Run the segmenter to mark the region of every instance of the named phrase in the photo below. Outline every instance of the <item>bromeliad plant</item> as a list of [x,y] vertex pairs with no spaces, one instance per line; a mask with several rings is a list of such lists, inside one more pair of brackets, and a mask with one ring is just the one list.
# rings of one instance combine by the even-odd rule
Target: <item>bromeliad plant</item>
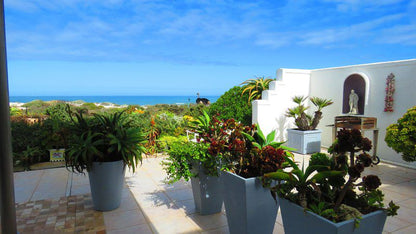
[[313,130],[317,127],[319,123],[322,118],[322,109],[334,103],[329,99],[325,99],[317,97],[313,97],[309,98],[312,103],[317,109],[314,114],[314,116],[309,115],[305,112],[309,107],[305,106],[304,103],[307,99],[307,97],[301,96],[296,96],[291,99],[298,105],[293,108],[289,108],[287,111],[286,116],[295,118],[295,123],[298,129],[302,131]]
[[286,159],[292,167],[291,172],[280,170],[276,172],[269,173],[264,176],[265,183],[269,184],[270,180],[285,181],[272,188],[272,192],[277,194],[281,197],[289,200],[300,205],[305,209],[309,210],[335,222],[339,222],[350,219],[358,219],[363,215],[381,209],[386,211],[389,216],[397,215],[398,207],[391,201],[386,209],[383,202],[383,193],[378,189],[381,184],[380,179],[375,175],[361,176],[365,167],[371,166],[372,161],[371,156],[367,153],[371,148],[371,142],[368,138],[364,138],[359,130],[349,130],[341,129],[337,135],[337,139],[328,151],[332,153],[332,157],[322,153],[317,153],[312,155],[308,167],[300,169],[294,162],[287,158]]
[[129,166],[134,171],[138,164],[142,159],[142,155],[145,151],[144,145],[146,142],[146,137],[139,128],[132,126],[123,112],[116,112],[112,114],[95,114],[91,117],[85,117],[83,112],[75,113],[68,109],[71,117],[72,125],[72,132],[73,138],[65,155],[66,166],[71,168],[73,172],[84,173],[84,170],[90,171],[93,162],[109,162],[123,160],[125,164]]

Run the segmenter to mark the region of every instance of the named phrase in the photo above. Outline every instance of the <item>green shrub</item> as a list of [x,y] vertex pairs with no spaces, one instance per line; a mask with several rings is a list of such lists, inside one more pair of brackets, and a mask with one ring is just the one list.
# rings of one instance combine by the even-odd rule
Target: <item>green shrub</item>
[[197,148],[198,144],[191,142],[188,143],[178,142],[173,143],[168,151],[169,156],[166,160],[162,162],[165,170],[168,176],[167,177],[169,183],[172,183],[178,181],[182,178],[188,181],[190,178],[196,176],[191,172],[192,166],[191,160],[197,155],[199,151]]
[[327,154],[323,153],[314,153],[313,155],[312,153],[309,163],[309,165],[318,165],[331,166],[331,159],[329,158]]
[[208,110],[209,107],[202,104],[191,104],[187,110],[184,114],[184,115],[188,115],[193,117],[197,117],[202,115],[204,111]]
[[175,114],[176,115],[180,115],[185,112],[188,108],[188,106],[186,105],[178,105],[160,104],[155,104],[157,105],[148,106],[146,110],[153,114],[159,114],[165,112],[170,112]]
[[81,107],[86,108],[90,111],[93,110],[97,110],[105,108],[102,106],[98,106],[93,103],[83,103],[81,106]]
[[184,143],[188,142],[188,140],[186,136],[168,136],[164,135],[166,136],[161,136],[157,141],[157,151],[160,152],[164,152],[170,148],[173,144],[178,143]]
[[131,121],[131,124],[137,127],[140,127],[144,132],[148,132],[150,129],[150,123],[151,117],[150,113],[146,111],[146,112],[141,113],[133,112],[132,113],[128,115],[129,121]]
[[215,103],[210,106],[208,113],[210,116],[219,115],[218,119],[224,120],[227,119],[234,119],[246,125],[251,125],[252,121],[252,108],[251,103],[248,102],[248,92],[242,95],[243,87],[235,86],[223,94]]
[[46,116],[47,114],[50,118],[57,119],[64,121],[70,121],[70,117],[67,111],[67,104],[61,103],[57,103],[56,105],[52,105],[46,108],[45,112]]
[[22,115],[22,113],[23,113],[21,109],[14,107],[10,107],[10,116],[13,116]]
[[209,154],[208,151],[208,144],[203,143],[187,142],[175,142],[168,151],[169,157],[164,161],[162,163],[167,174],[167,178],[169,183],[173,183],[183,178],[184,180],[188,181],[192,177],[198,177],[198,172],[196,168],[192,168],[200,164],[203,169],[204,167],[204,173],[205,173],[211,176],[218,176],[218,158]]
[[25,122],[24,117],[19,118],[13,118],[11,122],[12,145],[13,153],[13,158],[14,166],[22,166],[26,169],[32,164],[49,160],[49,154],[46,148],[44,138],[48,131],[44,129],[40,123],[29,124]]
[[26,109],[27,113],[34,114],[39,114],[44,113],[45,109],[51,105],[49,102],[47,102],[40,100],[35,100],[24,104],[23,107],[24,107],[28,108]]
[[158,128],[160,135],[178,135],[174,133],[176,133],[178,128],[183,128],[184,124],[183,117],[178,116],[171,112],[166,111],[158,115],[157,114],[157,118],[155,118],[156,126]]
[[409,109],[395,124],[391,124],[387,129],[385,140],[388,146],[395,150],[398,153],[402,153],[403,160],[410,162],[416,161],[416,106]]

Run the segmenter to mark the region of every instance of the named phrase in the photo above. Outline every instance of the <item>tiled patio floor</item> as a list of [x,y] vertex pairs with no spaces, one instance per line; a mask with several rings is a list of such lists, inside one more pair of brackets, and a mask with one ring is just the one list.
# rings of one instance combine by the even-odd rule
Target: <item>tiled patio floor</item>
[[[149,158],[143,160],[143,165],[137,170],[135,174],[127,173],[122,203],[118,209],[108,212],[99,212],[91,210],[90,190],[87,176],[77,175],[70,173],[64,168],[15,173],[15,187],[19,228],[20,233],[33,233],[43,227],[42,233],[53,228],[55,233],[61,233],[62,231],[78,233],[102,233],[104,229],[108,233],[228,233],[228,227],[224,211],[218,214],[205,216],[198,215],[195,211],[190,183],[181,181],[172,185],[165,184],[165,174],[160,164],[163,158]],[[401,206],[398,216],[388,218],[384,229],[384,233],[416,233],[416,170],[381,163],[377,166],[367,169],[367,174],[378,174],[383,182],[382,189],[386,195],[387,201],[393,200]],[[68,212],[72,209],[66,209],[68,223],[62,221],[64,208],[73,205],[72,201],[76,201],[77,210],[75,214]],[[274,233],[284,233],[279,212],[276,222]],[[27,224],[27,215],[36,214],[43,211],[44,216],[38,215],[29,222],[29,226],[22,226],[22,222]],[[53,210],[49,212],[57,218],[45,217],[46,207]],[[307,161],[307,156],[297,155],[295,159]],[[37,204],[42,204],[44,206],[35,208]],[[62,225],[67,225],[67,229],[62,229]],[[104,220],[104,227],[100,220]],[[73,221],[71,217],[76,217]],[[32,223],[37,223],[38,227]]]

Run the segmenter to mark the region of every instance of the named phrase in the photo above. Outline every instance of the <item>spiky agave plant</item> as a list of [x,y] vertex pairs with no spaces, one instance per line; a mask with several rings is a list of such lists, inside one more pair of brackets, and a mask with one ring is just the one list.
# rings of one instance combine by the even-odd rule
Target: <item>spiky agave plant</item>
[[241,85],[244,85],[244,88],[241,95],[242,95],[247,92],[250,94],[248,100],[249,104],[252,100],[256,100],[261,98],[263,90],[267,90],[271,81],[275,80],[270,78],[264,77],[257,77],[257,78],[244,81]]

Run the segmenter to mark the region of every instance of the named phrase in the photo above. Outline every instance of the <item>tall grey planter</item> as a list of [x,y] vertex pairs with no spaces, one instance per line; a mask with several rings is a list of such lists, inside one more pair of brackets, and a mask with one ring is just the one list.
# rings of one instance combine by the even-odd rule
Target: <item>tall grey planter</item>
[[358,228],[354,228],[354,220],[349,220],[338,223],[335,223],[309,211],[305,211],[302,207],[287,200],[280,198],[279,200],[284,230],[286,234],[296,234],[300,233],[317,234],[327,233],[330,234],[346,234],[350,233],[359,234],[377,234],[382,233],[387,216],[385,212],[380,210],[366,215],[363,215]]
[[194,165],[195,171],[199,175],[196,177],[192,177],[191,180],[193,194],[196,210],[198,212],[202,215],[208,215],[217,213],[221,212],[223,201],[223,197],[222,184],[218,176],[210,176],[205,173],[203,167],[199,165]]
[[287,129],[288,135],[288,137],[287,146],[296,149],[295,152],[297,152],[301,154],[309,154],[313,153],[320,152],[321,148],[321,135],[322,131],[317,129],[313,130],[303,131],[295,129]]
[[125,170],[125,166],[123,160],[112,162],[93,162],[92,169],[88,172],[89,178],[94,209],[100,211],[106,211],[113,210],[119,207],[121,202],[121,198],[124,181]]
[[229,229],[230,233],[234,234],[257,233],[255,234],[272,233],[275,224],[279,203],[273,199],[269,189],[263,188],[261,180],[257,178],[252,178],[246,179],[230,172],[221,172],[221,179],[223,183],[224,193],[224,201]]

